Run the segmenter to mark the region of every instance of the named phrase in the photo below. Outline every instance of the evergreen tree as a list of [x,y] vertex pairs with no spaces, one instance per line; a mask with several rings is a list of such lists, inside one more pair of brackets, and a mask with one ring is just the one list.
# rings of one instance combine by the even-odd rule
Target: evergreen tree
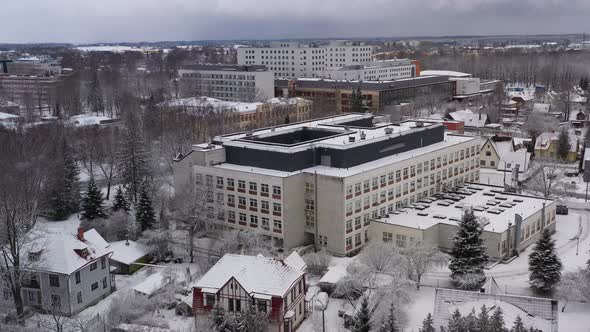
[[465,212],[459,224],[459,229],[457,233],[454,237],[451,252],[451,258],[449,267],[451,271],[451,278],[462,288],[471,289],[479,286],[485,279],[484,268],[489,259],[486,252],[482,236],[483,229],[472,211]]
[[511,332],[526,332],[526,330],[523,324],[522,320],[520,316],[517,316],[514,322],[514,324],[511,330]]
[[88,103],[92,112],[96,113],[96,115],[102,114],[104,115],[105,108],[104,103],[104,96],[103,92],[98,75],[98,71],[95,71],[92,80],[90,84],[88,96]]
[[482,332],[486,332],[489,331],[489,323],[488,310],[484,303],[481,308],[476,320],[476,326],[478,330]]
[[422,327],[419,330],[419,332],[436,332],[436,328],[435,330],[433,323],[434,325],[433,319],[431,313],[428,313],[426,317],[423,321],[422,323]]
[[493,332],[504,332],[506,331],[504,319],[502,310],[500,306],[497,306],[492,315],[489,324],[490,322],[490,331]]
[[87,219],[93,219],[106,216],[103,210],[103,199],[102,194],[96,185],[93,177],[91,177],[88,183],[87,190],[83,196],[82,207],[83,209],[82,216]]
[[123,193],[122,187],[118,186],[115,194],[113,203],[112,207],[112,211],[117,211],[122,210],[125,212],[129,212],[130,208],[129,202],[126,199]]
[[358,89],[353,90],[351,94],[351,98],[350,103],[352,112],[364,112],[366,111],[364,105],[362,96],[362,92],[360,86],[356,88]]
[[551,291],[561,278],[562,264],[556,253],[555,242],[551,237],[549,230],[545,228],[536,243],[529,257],[529,272],[530,270],[529,282],[532,288],[538,291]]
[[212,328],[216,331],[225,331],[226,327],[226,314],[224,309],[218,303],[213,309],[210,314],[209,317],[211,325]]
[[151,174],[150,161],[150,153],[136,124],[131,123],[130,119],[129,129],[125,131],[117,156],[117,168],[124,184],[127,189],[127,193],[134,204],[137,203],[141,185]]
[[148,229],[154,229],[154,225],[156,221],[154,212],[151,200],[149,196],[147,188],[147,184],[144,184],[141,189],[139,201],[136,206],[136,221],[139,225],[141,233],[142,232]]
[[566,159],[569,153],[570,149],[570,141],[569,132],[565,127],[559,135],[558,140],[557,152],[558,154],[562,159]]
[[44,209],[48,218],[52,220],[62,220],[68,217],[70,214],[79,210],[80,200],[79,170],[73,156],[73,153],[64,136],[62,143],[54,150],[56,163],[52,168],[51,174],[44,186]]
[[379,332],[396,332],[400,331],[400,330],[397,325],[395,314],[395,309],[392,301],[390,305],[389,311],[387,315],[383,320],[381,325],[379,329]]
[[463,323],[463,319],[458,309],[456,309],[453,313],[451,317],[448,322],[447,329],[445,329],[449,332],[467,332],[464,328]]
[[367,297],[363,297],[361,302],[361,306],[355,316],[353,324],[351,327],[351,332],[370,332],[372,326],[371,319],[371,312],[369,308],[369,305]]
[[468,332],[474,331],[478,329],[478,318],[476,317],[476,313],[474,308],[472,308],[472,310],[467,316],[463,318],[462,327],[465,331],[470,331]]

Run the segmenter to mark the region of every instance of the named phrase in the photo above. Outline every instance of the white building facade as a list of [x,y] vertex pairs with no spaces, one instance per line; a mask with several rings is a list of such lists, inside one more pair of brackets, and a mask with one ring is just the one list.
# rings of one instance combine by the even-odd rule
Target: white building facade
[[345,66],[366,64],[372,60],[373,46],[367,45],[361,43],[346,41],[332,41],[328,45],[304,44],[296,42],[272,42],[266,47],[241,47],[237,49],[237,60],[239,65],[264,65],[274,72],[275,77],[289,78],[308,77],[324,77],[326,70]]
[[400,79],[415,77],[416,75],[416,66],[410,59],[394,59],[390,60],[386,60],[372,61],[364,65],[354,65],[335,68],[328,68],[325,72],[325,76],[330,79],[339,80],[378,81],[390,81]]
[[179,70],[180,90],[182,95],[187,97],[198,96],[206,96],[226,101],[245,102],[261,101],[274,97],[274,79],[273,72],[269,70],[266,66],[234,65],[192,65]]
[[[241,134],[216,138],[214,146],[195,146],[192,152],[174,164],[175,187],[179,189],[195,183],[203,185],[211,191],[207,217],[218,228],[258,229],[278,246],[287,249],[306,244],[313,244],[337,255],[346,255],[358,251],[369,239],[371,221],[404,206],[456,185],[479,180],[479,138],[445,134],[442,125],[405,122],[398,126],[387,124],[371,125],[373,116],[352,114],[257,131],[248,136]],[[286,144],[293,137],[297,143]]]

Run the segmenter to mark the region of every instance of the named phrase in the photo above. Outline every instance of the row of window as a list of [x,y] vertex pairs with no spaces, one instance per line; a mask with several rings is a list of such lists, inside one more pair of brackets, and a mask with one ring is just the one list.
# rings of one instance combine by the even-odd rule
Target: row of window
[[[252,195],[258,195],[258,190],[260,187],[260,196],[268,196],[270,188],[269,184],[262,183],[258,184],[257,182],[249,181],[248,183],[248,193]],[[215,186],[219,189],[223,189],[225,184],[227,190],[234,190],[235,188],[236,182],[234,178],[226,178],[219,176],[215,176]],[[281,186],[273,185],[272,188],[272,192],[273,198],[280,199],[282,192]],[[237,190],[240,192],[246,192],[246,181],[244,180],[237,180]],[[211,175],[206,175],[205,186],[212,187],[213,185],[214,177]],[[202,184],[202,174],[196,174],[196,184]]]
[[[237,215],[238,219],[237,220],[238,224],[244,226],[248,226],[252,228],[257,228],[259,227],[266,231],[270,231],[270,219],[264,216],[260,217],[256,215],[243,213],[239,212]],[[275,233],[282,233],[283,225],[282,220],[273,219],[273,227],[272,231]],[[236,212],[231,210],[228,213],[228,217],[227,219],[228,223],[236,224]],[[223,219],[222,217],[217,219]]]
[[[82,291],[78,291],[77,294],[77,303],[79,304],[83,302],[82,295]],[[102,289],[106,289],[108,286],[108,284],[107,277],[103,277],[102,282]],[[99,284],[98,282],[94,282],[91,286],[91,291],[93,291],[99,288]]]
[[[354,235],[354,247],[353,244],[353,238],[352,236],[346,237],[345,241],[346,247],[346,251],[349,251],[355,248],[362,246],[363,242],[361,233],[358,233]],[[368,242],[369,240],[368,230],[364,230],[364,243]]]
[[[49,277],[49,285],[52,287],[60,287],[60,282],[59,277],[58,275],[50,274]],[[80,271],[76,271],[75,274],[75,283],[78,284],[81,282],[81,278]],[[102,256],[100,260],[101,268],[101,269],[105,269],[106,267],[106,257]],[[96,270],[98,265],[98,264],[96,261],[90,264],[90,271]]]

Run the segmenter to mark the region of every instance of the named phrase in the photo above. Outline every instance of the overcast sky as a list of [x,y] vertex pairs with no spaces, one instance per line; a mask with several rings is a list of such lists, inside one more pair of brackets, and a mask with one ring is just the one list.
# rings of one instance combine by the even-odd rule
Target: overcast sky
[[590,0],[33,0],[32,0],[2,0],[0,12],[0,43],[49,42],[93,43],[100,42],[225,39],[332,38],[346,37],[470,35],[511,34],[553,34],[590,32]]

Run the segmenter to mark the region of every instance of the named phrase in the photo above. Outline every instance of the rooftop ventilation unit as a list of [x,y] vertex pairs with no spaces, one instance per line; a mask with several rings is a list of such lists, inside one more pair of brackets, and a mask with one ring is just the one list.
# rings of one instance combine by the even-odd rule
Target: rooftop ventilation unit
[[353,136],[349,136],[349,138],[348,136],[349,142],[353,143],[351,142],[355,142],[355,137]]
[[420,121],[417,121],[415,124],[417,128],[425,127],[424,126],[424,122]]
[[386,126],[385,131],[386,135],[391,135],[393,132],[393,128],[387,127]]
[[361,131],[360,135],[360,139],[363,140],[367,139],[366,138],[366,133],[365,135],[364,131]]

